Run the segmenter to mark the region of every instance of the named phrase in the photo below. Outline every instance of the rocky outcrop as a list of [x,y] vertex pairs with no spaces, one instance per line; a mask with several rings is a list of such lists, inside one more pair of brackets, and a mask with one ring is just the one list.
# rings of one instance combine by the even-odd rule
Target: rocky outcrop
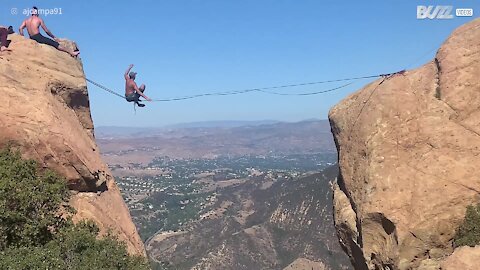
[[463,255],[456,252],[449,258],[453,251],[452,240],[456,229],[464,217],[467,205],[479,202],[480,186],[480,41],[480,19],[476,19],[454,31],[438,51],[434,60],[420,68],[385,79],[377,80],[345,99],[331,110],[329,116],[339,155],[340,171],[334,193],[334,205],[335,225],[340,242],[350,257],[355,269],[440,269],[441,265],[449,265]]
[[318,270],[327,270],[327,268],[324,263],[312,261],[304,258],[299,258],[283,269],[284,270],[303,270],[307,269]]
[[[42,168],[52,169],[67,179],[69,188],[75,193],[70,201],[77,211],[75,221],[86,218],[95,220],[102,231],[111,230],[122,240],[126,242],[129,252],[133,254],[144,254],[144,248],[125,204],[110,172],[100,156],[99,151],[94,139],[93,124],[90,114],[88,93],[82,63],[66,54],[53,48],[16,35],[10,35],[12,52],[0,54],[0,90],[2,94],[2,106],[0,106],[0,147],[8,145],[20,150],[24,157],[35,159]],[[77,45],[67,41],[61,41],[71,48]]]
[[465,270],[476,270],[479,268],[480,250],[480,246],[474,247],[461,247],[456,249],[453,254],[440,264],[442,270],[459,270],[457,269]]

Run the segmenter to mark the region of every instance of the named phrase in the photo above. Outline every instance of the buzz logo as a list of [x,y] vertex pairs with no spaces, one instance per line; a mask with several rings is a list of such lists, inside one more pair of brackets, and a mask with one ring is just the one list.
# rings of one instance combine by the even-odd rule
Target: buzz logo
[[426,6],[420,5],[418,6],[417,7],[417,19],[450,19],[454,18],[454,17],[452,13],[453,9],[453,6],[439,6],[441,5],[433,6]]

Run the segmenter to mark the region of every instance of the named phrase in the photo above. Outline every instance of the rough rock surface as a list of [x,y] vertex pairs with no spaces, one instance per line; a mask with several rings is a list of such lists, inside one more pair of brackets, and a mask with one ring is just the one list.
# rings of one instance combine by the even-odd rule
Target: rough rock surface
[[466,270],[478,270],[480,266],[479,262],[480,258],[480,245],[475,247],[461,247],[456,249],[453,254],[446,259],[441,265],[441,270],[459,270],[457,269]]
[[334,193],[334,205],[335,225],[340,241],[356,269],[439,269],[440,265],[453,252],[452,239],[456,229],[463,219],[467,205],[479,202],[480,179],[480,19],[476,19],[454,31],[437,52],[435,60],[422,67],[384,80],[377,80],[345,99],[331,110],[329,116],[339,155],[340,171]]
[[[17,35],[10,35],[12,52],[0,54],[0,90],[2,94],[2,104],[0,108],[0,148],[8,144],[20,150],[24,157],[36,159],[41,167],[51,169],[65,177],[71,190],[76,191],[70,203],[78,210],[75,220],[86,218],[95,220],[104,233],[109,228],[122,240],[126,242],[129,252],[133,254],[144,254],[144,247],[133,223],[127,208],[108,168],[101,158],[93,135],[93,124],[90,114],[88,93],[82,63],[66,54],[46,45],[42,45]],[[68,46],[77,46],[73,43],[62,41]]]
[[321,262],[317,262],[313,261],[303,258],[299,258],[283,269],[284,270],[307,270],[305,269],[312,270],[327,270],[326,266]]

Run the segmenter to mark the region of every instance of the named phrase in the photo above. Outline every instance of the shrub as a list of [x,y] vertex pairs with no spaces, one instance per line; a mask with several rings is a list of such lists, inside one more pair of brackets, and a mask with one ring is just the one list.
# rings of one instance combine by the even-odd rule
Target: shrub
[[463,223],[459,227],[456,232],[454,239],[454,247],[463,246],[470,246],[472,247],[480,244],[480,204],[475,205],[477,206],[471,205],[467,207],[466,214]]
[[23,160],[18,153],[13,152],[8,149],[0,150],[0,250],[4,249],[13,245],[18,246],[44,245],[53,238],[53,234],[54,230],[64,226],[67,220],[61,217],[59,213],[61,208],[67,201],[69,196],[69,192],[66,186],[65,181],[60,178],[51,172],[47,172],[41,175],[38,174],[35,162],[30,160]]
[[85,221],[74,225],[70,217],[73,211],[68,205],[69,193],[65,180],[59,177],[52,172],[39,173],[35,162],[31,160],[23,160],[18,153],[5,149],[0,151],[0,269],[25,270],[32,269],[149,269],[146,259],[142,257],[129,256],[124,244],[111,235],[107,235],[101,239],[97,239],[99,229],[93,222]]

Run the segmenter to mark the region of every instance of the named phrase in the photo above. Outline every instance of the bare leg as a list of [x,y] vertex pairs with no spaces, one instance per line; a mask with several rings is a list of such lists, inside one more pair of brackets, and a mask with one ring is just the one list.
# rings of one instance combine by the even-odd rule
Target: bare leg
[[143,94],[144,92],[146,87],[143,83],[139,88],[139,89]]
[[72,57],[76,57],[76,56],[81,53],[78,51],[73,52],[69,50],[61,45],[59,45],[57,49],[61,51],[69,53]]
[[1,52],[6,51],[10,51],[12,50],[4,46],[1,46],[0,49]]
[[[143,83],[141,86],[140,84],[139,90],[143,93],[145,90],[146,87]],[[138,99],[139,100],[135,103],[140,107],[145,107],[145,104],[139,103],[140,100]],[[138,98],[140,98],[140,96],[137,92]]]

